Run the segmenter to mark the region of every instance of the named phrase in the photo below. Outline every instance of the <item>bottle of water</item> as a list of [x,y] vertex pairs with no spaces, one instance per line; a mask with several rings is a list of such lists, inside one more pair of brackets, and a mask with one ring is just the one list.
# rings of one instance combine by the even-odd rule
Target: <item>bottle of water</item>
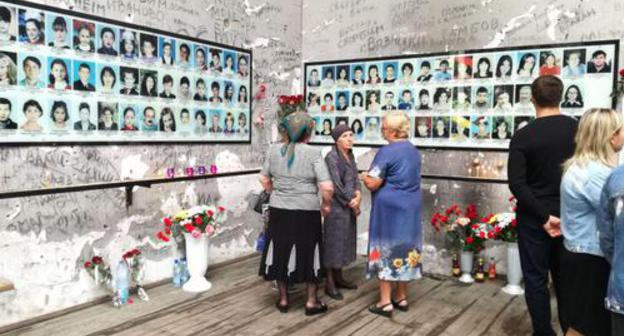
[[121,304],[125,304],[128,302],[129,294],[129,272],[128,268],[127,263],[121,260],[118,264],[116,271],[116,287],[119,299]]
[[188,280],[190,276],[188,269],[188,266],[186,258],[182,258],[181,261],[181,265],[180,280],[181,284],[185,284]]
[[174,261],[173,272],[173,285],[176,289],[177,288],[181,287],[181,270],[180,263],[178,259],[175,259]]

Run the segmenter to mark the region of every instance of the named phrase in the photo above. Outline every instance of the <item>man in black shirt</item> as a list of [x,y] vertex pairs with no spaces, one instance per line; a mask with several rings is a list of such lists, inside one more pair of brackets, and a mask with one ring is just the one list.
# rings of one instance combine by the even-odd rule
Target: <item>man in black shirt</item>
[[74,90],[81,91],[87,91],[91,92],[95,91],[95,87],[89,82],[90,77],[91,69],[87,63],[81,63],[78,70],[79,78],[78,80],[74,82]]
[[515,134],[510,143],[508,165],[509,188],[518,201],[517,217],[518,229],[518,242],[522,269],[525,280],[525,296],[535,335],[556,335],[551,326],[550,298],[548,288],[548,272],[551,272],[558,304],[559,320],[564,333],[568,327],[561,313],[559,256],[563,246],[560,228],[560,186],[562,175],[562,164],[573,155],[575,147],[574,140],[578,124],[574,119],[562,115],[559,108],[563,90],[563,84],[560,79],[554,76],[541,76],[534,81],[531,87],[532,93],[532,101],[536,109],[537,118]]

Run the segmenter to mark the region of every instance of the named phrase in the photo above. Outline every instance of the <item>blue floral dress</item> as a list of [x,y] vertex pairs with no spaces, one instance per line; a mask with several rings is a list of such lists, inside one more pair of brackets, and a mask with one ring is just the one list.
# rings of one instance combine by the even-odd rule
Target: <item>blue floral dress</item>
[[391,281],[407,281],[422,278],[422,266],[420,259],[422,248],[422,234],[421,211],[422,199],[420,187],[420,172],[421,160],[419,151],[408,141],[397,141],[381,148],[376,155],[369,171],[369,176],[380,178],[384,180],[382,186],[372,195],[372,206],[370,220],[367,271],[367,279],[376,274],[380,280]]

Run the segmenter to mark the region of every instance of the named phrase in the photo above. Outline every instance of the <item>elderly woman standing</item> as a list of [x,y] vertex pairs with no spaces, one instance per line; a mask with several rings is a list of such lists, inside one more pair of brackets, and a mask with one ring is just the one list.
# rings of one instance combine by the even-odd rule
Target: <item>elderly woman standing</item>
[[[379,278],[380,301],[368,307],[370,312],[390,318],[394,308],[404,311],[408,310],[406,286],[408,281],[422,278],[420,258],[422,242],[420,171],[421,161],[419,152],[407,139],[410,133],[408,117],[403,112],[395,111],[387,114],[383,119],[382,134],[389,143],[378,151],[368,172],[362,173],[361,178],[366,187],[372,192],[372,206],[370,218],[367,277],[375,275]],[[392,284],[396,284],[396,291],[392,297]]]
[[350,289],[357,289],[356,285],[345,280],[342,275],[342,268],[354,261],[356,257],[356,237],[357,233],[356,218],[360,213],[361,191],[361,186],[358,176],[357,165],[352,151],[354,136],[350,128],[341,123],[332,130],[332,136],[336,144],[325,158],[334,186],[334,193],[331,206],[331,211],[324,219],[323,250],[323,265],[326,270],[326,286],[325,291],[327,295],[336,300],[342,300],[343,296],[337,288]]
[[[260,179],[264,189],[271,192],[269,207],[269,224],[267,230],[267,243],[262,256],[259,274],[269,281],[277,280],[279,296],[276,306],[280,312],[287,313],[289,305],[286,289],[289,283],[307,283],[307,300],[305,306],[306,316],[327,312],[327,306],[317,300],[317,287],[321,262],[321,250],[322,232],[321,215],[326,215],[330,210],[333,188],[330,175],[319,149],[306,144],[314,127],[313,121],[309,115],[303,112],[295,112],[284,118],[279,124],[284,136],[284,142],[271,145],[266,156]],[[321,193],[322,205],[319,201],[319,188]]]

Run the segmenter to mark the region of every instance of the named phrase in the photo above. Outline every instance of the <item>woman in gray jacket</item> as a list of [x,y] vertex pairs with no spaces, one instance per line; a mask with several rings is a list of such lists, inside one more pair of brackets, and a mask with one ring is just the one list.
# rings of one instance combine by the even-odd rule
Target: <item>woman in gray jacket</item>
[[330,212],[324,219],[323,252],[323,265],[327,273],[325,293],[336,301],[344,298],[337,288],[350,289],[357,289],[357,285],[347,282],[342,275],[342,268],[354,261],[356,257],[356,236],[357,232],[356,217],[360,214],[361,186],[358,176],[357,166],[352,150],[354,139],[353,133],[349,127],[341,124],[335,127],[331,134],[336,144],[328,154],[325,159],[334,187],[334,192]]

